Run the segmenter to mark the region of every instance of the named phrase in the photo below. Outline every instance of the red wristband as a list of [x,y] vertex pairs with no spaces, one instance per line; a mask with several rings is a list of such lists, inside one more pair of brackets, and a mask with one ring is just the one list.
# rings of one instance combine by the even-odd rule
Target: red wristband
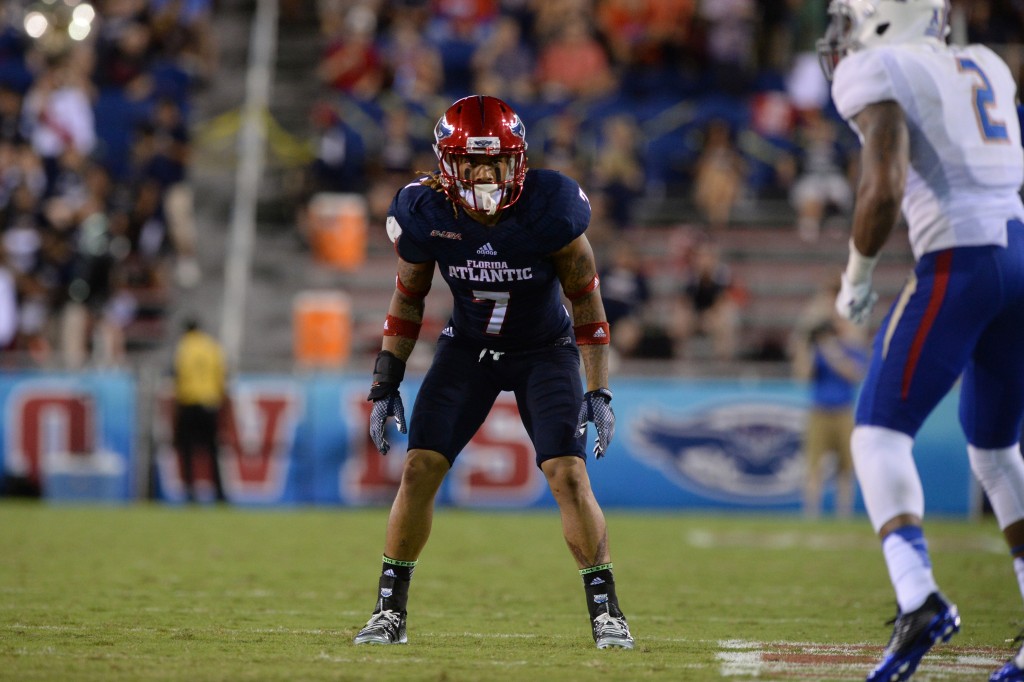
[[402,283],[400,276],[396,274],[396,287],[399,292],[408,297],[418,300],[424,299],[429,291],[429,287],[423,291],[414,291]]
[[575,326],[574,330],[576,337],[577,345],[602,345],[610,343],[610,330],[607,322],[594,322]]
[[591,281],[584,287],[576,291],[566,294],[567,299],[573,302],[581,298],[587,294],[595,290],[599,285],[599,277],[595,274]]
[[413,340],[417,339],[422,325],[411,321],[388,314],[385,321],[383,336],[397,336]]

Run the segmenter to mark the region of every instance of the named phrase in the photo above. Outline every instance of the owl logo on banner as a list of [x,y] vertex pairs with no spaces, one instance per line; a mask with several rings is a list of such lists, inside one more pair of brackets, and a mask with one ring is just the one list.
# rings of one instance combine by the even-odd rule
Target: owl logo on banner
[[682,414],[650,413],[636,421],[631,434],[635,456],[664,472],[668,478],[683,488],[715,500],[744,504],[782,504],[799,500],[804,473],[802,446],[805,410],[799,407],[767,402],[746,402],[720,405]]

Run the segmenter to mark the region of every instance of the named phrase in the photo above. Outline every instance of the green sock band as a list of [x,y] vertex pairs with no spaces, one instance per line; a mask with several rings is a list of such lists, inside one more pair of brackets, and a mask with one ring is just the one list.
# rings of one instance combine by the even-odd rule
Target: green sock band
[[581,569],[578,571],[581,576],[603,570],[610,570],[614,567],[612,563],[608,563]]
[[398,560],[390,558],[385,555],[381,555],[384,563],[400,567],[404,567],[413,568],[417,565],[417,561],[406,561]]

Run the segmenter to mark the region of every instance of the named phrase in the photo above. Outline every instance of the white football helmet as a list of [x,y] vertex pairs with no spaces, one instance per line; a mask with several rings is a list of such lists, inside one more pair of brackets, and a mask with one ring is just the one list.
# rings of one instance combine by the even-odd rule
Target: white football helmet
[[879,45],[933,41],[943,43],[948,32],[949,0],[831,0],[828,10],[830,21],[824,37],[817,42],[817,52],[825,76],[830,80],[837,64],[847,53]]

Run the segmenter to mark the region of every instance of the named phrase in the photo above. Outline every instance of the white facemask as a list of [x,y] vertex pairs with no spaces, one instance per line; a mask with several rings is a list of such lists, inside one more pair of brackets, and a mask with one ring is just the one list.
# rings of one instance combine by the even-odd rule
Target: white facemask
[[494,215],[497,211],[500,202],[502,198],[502,191],[497,184],[491,183],[476,183],[472,190],[464,187],[460,187],[460,193],[469,206],[475,206],[480,210],[490,215]]

